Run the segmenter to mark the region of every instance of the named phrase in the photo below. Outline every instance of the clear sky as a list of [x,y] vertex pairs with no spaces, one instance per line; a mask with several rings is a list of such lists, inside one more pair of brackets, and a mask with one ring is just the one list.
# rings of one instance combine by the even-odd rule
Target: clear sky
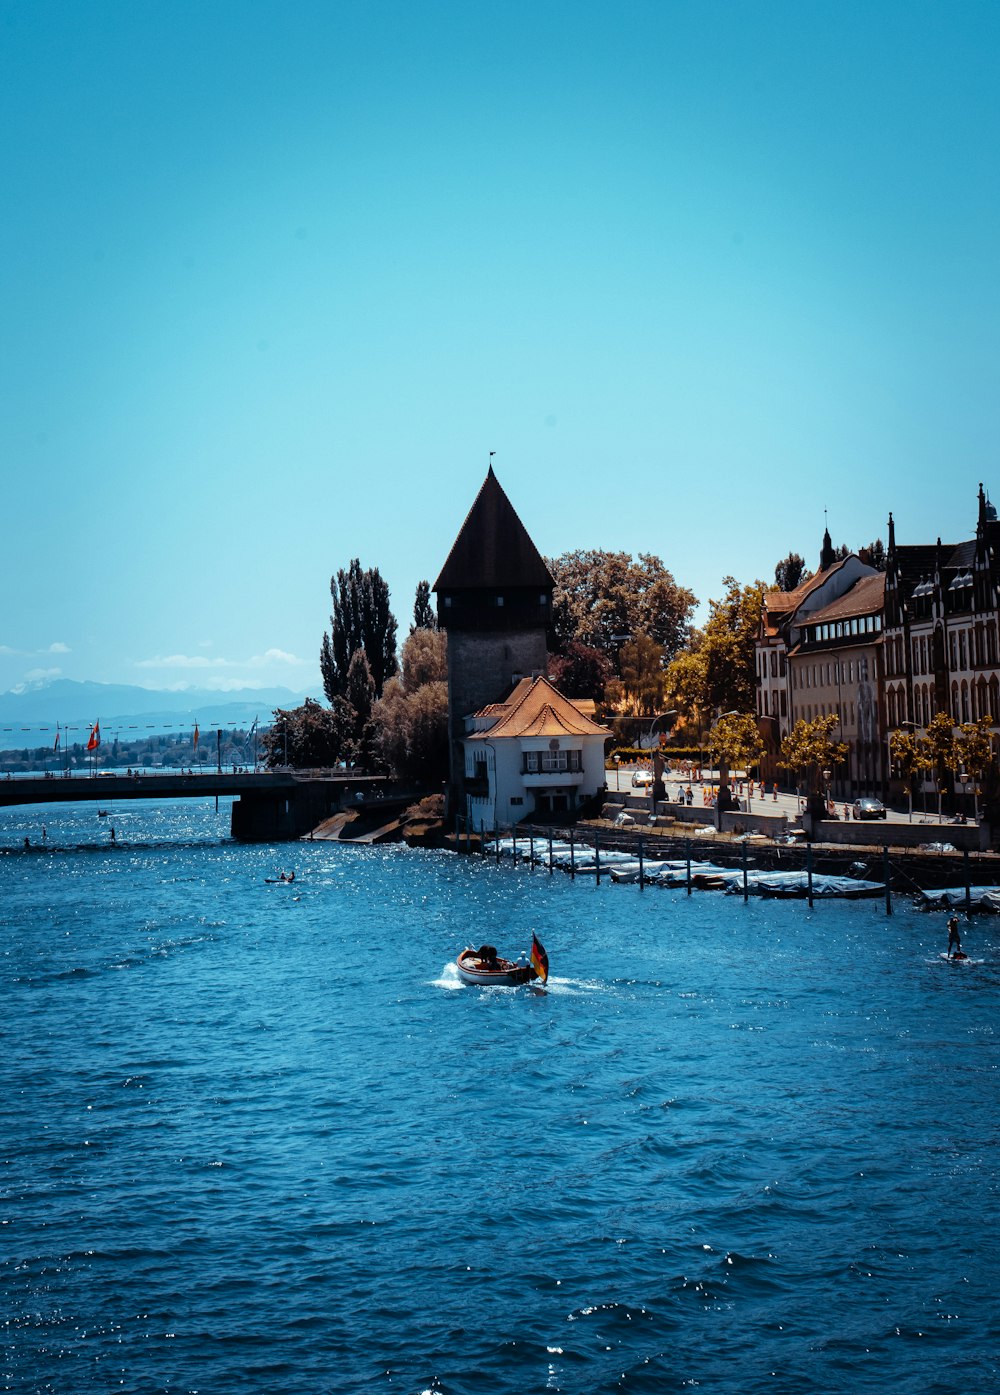
[[993,0],[732,0],[498,0],[406,2],[0,0],[0,452],[3,510],[0,690],[41,675],[163,686],[283,685],[318,692],[318,647],[330,613],[329,576],[356,556],[385,575],[405,635],[418,579],[434,580],[490,462],[543,554],[593,547],[655,552],[705,602],[725,576],[772,578],[776,560],[794,548],[815,566],[827,508],[834,541],[856,547],[882,535],[891,508],[900,543],[969,537],[980,479],[1000,498],[1000,6]]

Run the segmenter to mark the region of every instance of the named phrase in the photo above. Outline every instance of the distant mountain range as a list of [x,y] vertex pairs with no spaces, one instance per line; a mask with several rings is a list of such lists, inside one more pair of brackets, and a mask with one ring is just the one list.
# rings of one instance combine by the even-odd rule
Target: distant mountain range
[[273,709],[299,706],[307,694],[282,688],[242,689],[222,693],[208,690],[160,691],[140,687],[58,679],[18,692],[0,692],[0,746],[30,744],[30,730],[60,726],[89,727],[97,720],[109,736],[115,728],[155,726],[161,730],[181,731],[197,722],[202,730],[231,725],[248,728],[256,718],[262,727],[271,724]]

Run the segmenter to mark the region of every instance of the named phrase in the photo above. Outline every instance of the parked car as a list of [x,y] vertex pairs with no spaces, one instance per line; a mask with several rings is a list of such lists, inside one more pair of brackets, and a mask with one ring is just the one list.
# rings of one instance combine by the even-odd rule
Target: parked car
[[633,787],[650,787],[653,783],[653,776],[651,771],[643,769],[638,769],[633,773],[631,783]]
[[853,816],[854,820],[877,819],[886,819],[886,808],[879,799],[865,796],[854,801],[853,808]]

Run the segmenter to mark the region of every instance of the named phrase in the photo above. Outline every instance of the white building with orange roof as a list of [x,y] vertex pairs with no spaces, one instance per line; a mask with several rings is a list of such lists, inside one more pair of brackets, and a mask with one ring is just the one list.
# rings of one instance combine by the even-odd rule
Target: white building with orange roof
[[583,802],[597,794],[605,784],[605,745],[613,732],[592,720],[593,703],[575,703],[557,690],[545,677],[523,678],[504,701],[490,704],[466,718],[467,733],[463,741],[465,765],[465,813],[473,829],[492,829],[516,822],[534,813],[543,816],[574,813]]

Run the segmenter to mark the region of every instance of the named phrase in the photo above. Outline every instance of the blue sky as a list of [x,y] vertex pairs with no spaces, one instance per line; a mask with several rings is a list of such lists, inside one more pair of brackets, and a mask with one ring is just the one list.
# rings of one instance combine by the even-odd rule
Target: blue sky
[[404,634],[419,578],[434,579],[495,451],[497,475],[544,554],[591,546],[654,552],[705,602],[728,574],[768,577],[790,547],[816,562],[826,507],[834,540],[856,547],[882,535],[892,508],[899,542],[969,537],[980,479],[999,497],[1000,229],[1000,8],[994,3],[711,3],[419,3],[0,3],[0,166],[6,214],[0,222],[0,439],[5,527],[0,566],[0,690],[45,675],[159,686],[282,685],[315,692],[331,574],[356,556],[385,575]]

